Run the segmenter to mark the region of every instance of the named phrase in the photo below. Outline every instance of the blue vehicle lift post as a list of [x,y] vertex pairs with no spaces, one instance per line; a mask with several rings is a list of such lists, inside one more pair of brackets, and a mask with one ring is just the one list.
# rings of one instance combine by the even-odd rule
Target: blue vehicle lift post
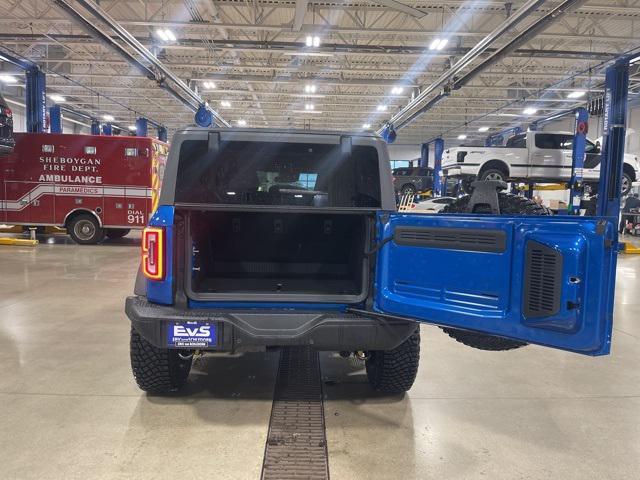
[[145,137],[149,135],[149,123],[157,128],[157,135],[159,140],[165,142],[167,141],[167,128],[144,117],[140,117],[136,119],[136,136]]
[[113,128],[112,124],[108,123],[103,125],[102,126],[102,135],[109,136],[113,135]]
[[584,192],[583,179],[583,173],[585,154],[586,140],[586,136],[588,132],[588,123],[589,115],[587,110],[583,107],[580,107],[575,110],[575,120],[574,135],[572,149],[572,164],[571,179],[569,184],[570,188],[570,193],[568,209],[569,214],[579,215],[580,209],[581,198]]
[[26,79],[26,97],[25,101],[26,109],[26,131],[32,133],[44,133],[46,122],[46,76],[37,65],[29,61],[15,57],[2,51],[2,59],[24,70]]
[[46,75],[36,65],[32,65],[26,71],[26,126],[27,132],[34,133],[41,133],[45,131],[46,117]]
[[623,172],[626,118],[629,78],[629,66],[631,58],[627,56],[619,59],[611,66],[607,68],[605,76],[605,99],[603,129],[603,138],[596,215],[610,217],[616,224],[620,213],[621,183]]
[[136,136],[142,137],[146,137],[148,134],[148,121],[145,117],[140,117],[136,119]]
[[167,142],[168,137],[167,128],[163,126],[159,126],[157,127],[158,139],[163,142]]
[[446,183],[442,174],[442,158],[444,150],[444,140],[441,138],[437,138],[421,144],[421,150],[420,167],[429,167],[429,147],[432,143],[434,146],[434,166],[433,170],[434,174],[433,181],[433,197],[446,195]]
[[57,134],[63,134],[62,113],[61,106],[56,104],[50,107],[49,111],[50,117],[50,132]]
[[94,135],[100,135],[101,133],[101,125],[99,121],[97,120],[93,120],[91,124],[91,134]]

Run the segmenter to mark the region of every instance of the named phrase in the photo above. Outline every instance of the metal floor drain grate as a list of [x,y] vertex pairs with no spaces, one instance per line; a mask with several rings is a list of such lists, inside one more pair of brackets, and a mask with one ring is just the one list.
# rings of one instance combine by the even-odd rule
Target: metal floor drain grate
[[328,459],[326,443],[324,414],[318,352],[305,347],[284,348],[281,355],[263,464],[262,480],[282,480],[295,479],[329,480]]

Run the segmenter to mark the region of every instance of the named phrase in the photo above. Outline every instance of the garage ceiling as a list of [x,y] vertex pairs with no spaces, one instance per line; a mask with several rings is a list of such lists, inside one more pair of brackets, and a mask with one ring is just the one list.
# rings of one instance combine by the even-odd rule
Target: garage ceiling
[[[243,119],[249,127],[281,127],[344,130],[360,129],[366,123],[376,130],[487,35],[527,2],[396,0],[316,2],[310,0],[198,1],[102,0],[99,6],[154,54],[171,72],[194,88],[232,125]],[[487,135],[477,131],[481,126],[495,130],[567,109],[601,95],[602,68],[592,68],[638,45],[640,34],[640,1],[583,1],[544,31],[472,80],[402,130],[397,141],[412,144],[442,135],[449,141],[466,132],[470,139]],[[193,113],[113,50],[90,35],[79,22],[52,0],[0,0],[0,41],[2,46],[64,76],[47,75],[48,92],[63,95],[68,105],[96,116],[112,114],[121,125],[131,124],[136,117],[125,106],[173,129],[193,122]],[[518,25],[497,40],[473,65],[480,64],[492,51],[504,45],[561,2],[547,1]],[[73,0],[66,2],[137,57],[114,33]],[[569,93],[580,88],[588,92],[580,99],[566,98]],[[165,28],[175,35],[175,41],[161,39]],[[535,106],[537,113],[526,116],[522,113],[525,106]],[[640,74],[632,81],[632,90],[640,91]],[[439,51],[433,40],[449,40]],[[5,63],[2,67],[5,72],[15,72],[15,67]],[[568,81],[556,83],[585,70]],[[314,37],[318,37],[319,46],[313,46]],[[538,92],[552,83],[554,88]]]

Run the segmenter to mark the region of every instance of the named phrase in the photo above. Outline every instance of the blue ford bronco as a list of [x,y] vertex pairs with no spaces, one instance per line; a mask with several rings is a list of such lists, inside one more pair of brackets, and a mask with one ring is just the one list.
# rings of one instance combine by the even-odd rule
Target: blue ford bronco
[[473,347],[488,350],[506,350],[532,343],[590,355],[606,355],[610,349],[615,272],[617,219],[548,215],[548,210],[522,197],[498,192],[498,187],[475,189],[473,195],[459,199],[437,215],[397,213],[387,146],[377,135],[305,131],[204,129],[193,127],[176,133],[167,162],[158,208],[143,233],[141,266],[133,296],[126,299],[126,312],[131,322],[131,360],[134,377],[142,390],[161,393],[177,390],[186,382],[195,352],[247,352],[287,346],[310,346],[318,350],[354,353],[365,360],[367,377],[376,390],[397,393],[411,389],[418,368],[421,321],[439,325],[454,339]]

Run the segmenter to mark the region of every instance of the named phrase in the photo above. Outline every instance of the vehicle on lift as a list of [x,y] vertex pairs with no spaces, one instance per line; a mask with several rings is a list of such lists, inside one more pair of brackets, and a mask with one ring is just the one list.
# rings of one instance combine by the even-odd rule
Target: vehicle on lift
[[15,140],[13,137],[13,114],[11,109],[2,95],[0,93],[0,156],[8,154],[13,151],[15,144]]
[[132,229],[142,229],[147,223],[149,216],[157,206],[159,190],[169,145],[151,138],[39,133],[17,133],[15,150],[11,154],[0,157],[0,223],[14,225],[63,227],[78,244],[96,244],[105,237],[116,238],[124,236]]
[[[333,132],[185,128],[174,136],[167,164],[159,207],[143,232],[141,265],[133,296],[127,297],[125,309],[132,325],[130,346],[133,375],[142,390],[161,393],[176,390],[186,382],[194,355],[201,351],[240,352],[287,346],[308,346],[320,350],[355,353],[365,360],[367,377],[376,390],[398,393],[409,390],[416,376],[420,352],[420,322],[436,323],[459,342],[487,350],[505,350],[533,343],[591,355],[607,354],[610,346],[617,219],[547,216],[544,208],[527,199],[482,188],[448,206],[448,214],[430,215],[397,212],[386,144],[379,137],[366,133],[343,135]],[[271,189],[282,182],[288,188]]]
[[[444,153],[442,161],[442,172],[449,178],[462,178],[468,186],[469,180],[504,180],[542,182],[570,181],[572,166],[572,149],[574,134],[562,132],[529,131],[509,138],[504,146],[487,147],[483,146],[465,146],[447,149]],[[583,175],[585,183],[595,185],[599,178],[601,155],[600,144],[586,141]],[[637,156],[625,153],[622,186],[622,194],[627,195],[632,187],[632,183],[640,179],[640,167]]]

